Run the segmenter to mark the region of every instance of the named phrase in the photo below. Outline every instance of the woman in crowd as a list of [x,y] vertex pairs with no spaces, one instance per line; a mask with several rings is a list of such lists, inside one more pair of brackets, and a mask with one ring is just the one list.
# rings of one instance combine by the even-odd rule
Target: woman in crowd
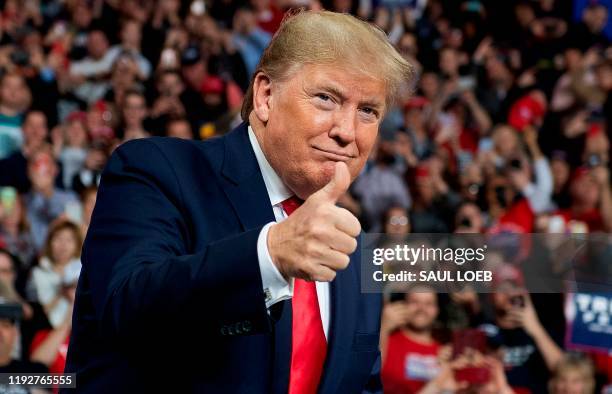
[[43,305],[52,326],[57,327],[64,322],[67,314],[71,314],[70,307],[71,303],[66,284],[80,271],[80,253],[82,240],[80,228],[74,223],[67,221],[59,221],[52,225],[45,243],[44,252],[37,266],[33,268],[27,287],[28,295],[31,299],[37,300]]

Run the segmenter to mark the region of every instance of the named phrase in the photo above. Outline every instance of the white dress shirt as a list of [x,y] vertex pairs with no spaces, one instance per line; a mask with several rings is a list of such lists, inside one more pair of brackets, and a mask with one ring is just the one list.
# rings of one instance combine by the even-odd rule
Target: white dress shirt
[[[288,217],[281,204],[285,200],[294,195],[286,186],[278,175],[270,165],[265,156],[251,127],[248,125],[248,135],[258,163],[273,210],[276,222],[271,222],[265,225],[259,235],[257,246],[258,257],[263,286],[266,297],[266,306],[269,307],[280,301],[290,299],[293,295],[294,280],[292,277],[288,283],[271,260],[267,245],[267,237],[269,228],[276,223],[280,222]],[[316,282],[316,288],[322,324],[327,339],[330,320],[330,299],[328,282]]]

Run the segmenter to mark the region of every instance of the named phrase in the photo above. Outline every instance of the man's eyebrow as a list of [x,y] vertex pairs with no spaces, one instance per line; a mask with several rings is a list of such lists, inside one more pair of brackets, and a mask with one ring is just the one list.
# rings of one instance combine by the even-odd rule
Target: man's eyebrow
[[[331,84],[325,84],[321,89],[330,93],[338,97],[341,101],[345,101],[347,98],[343,91],[339,88]],[[369,98],[360,102],[360,106],[372,107],[378,110],[382,110],[385,106],[384,102],[381,101],[374,98]]]

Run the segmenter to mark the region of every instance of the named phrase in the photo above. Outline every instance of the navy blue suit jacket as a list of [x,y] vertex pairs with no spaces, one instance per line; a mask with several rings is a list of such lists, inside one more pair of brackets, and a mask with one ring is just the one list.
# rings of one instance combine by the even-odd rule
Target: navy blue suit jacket
[[[291,301],[283,301],[266,310],[257,255],[257,238],[262,227],[275,219],[254,153],[249,142],[246,123],[225,136],[204,142],[164,138],[151,138],[128,142],[116,150],[104,171],[92,219],[82,252],[83,267],[78,285],[66,371],[77,373],[77,391],[84,393],[287,393],[291,348]],[[381,360],[378,347],[381,297],[361,294],[359,255],[356,251],[348,268],[340,272],[330,286],[331,318],[327,357],[319,393],[360,393],[376,374]]]

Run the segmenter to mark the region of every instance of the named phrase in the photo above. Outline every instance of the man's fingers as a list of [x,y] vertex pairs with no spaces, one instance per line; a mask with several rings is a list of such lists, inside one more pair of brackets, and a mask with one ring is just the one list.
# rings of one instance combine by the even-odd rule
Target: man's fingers
[[350,259],[348,255],[344,253],[339,252],[335,250],[330,249],[325,255],[321,261],[320,264],[334,270],[335,271],[344,269],[349,265]]
[[350,236],[343,232],[339,231],[335,231],[329,238],[329,244],[332,249],[337,251],[348,255],[353,253],[356,249],[357,245],[357,241],[354,237]]
[[353,237],[357,237],[361,231],[361,225],[359,221],[351,212],[344,208],[334,207],[334,213],[338,212],[337,215],[334,215],[334,223],[337,229]]
[[340,197],[347,191],[351,181],[350,174],[346,165],[344,162],[336,162],[334,174],[329,182],[322,188],[310,197],[319,200],[335,204]]
[[318,265],[314,271],[310,276],[310,278],[305,278],[312,281],[325,282],[329,282],[333,281],[336,275],[336,271],[324,265]]

